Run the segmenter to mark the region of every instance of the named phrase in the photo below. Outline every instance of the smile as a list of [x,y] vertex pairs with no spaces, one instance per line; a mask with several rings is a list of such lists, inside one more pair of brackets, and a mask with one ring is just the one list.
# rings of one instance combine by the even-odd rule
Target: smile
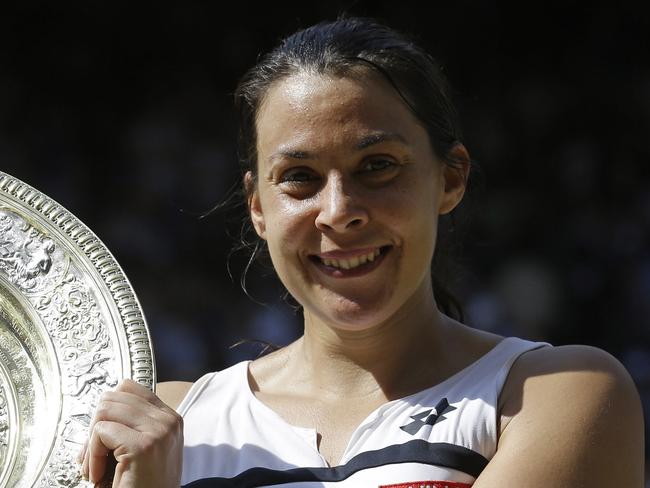
[[366,250],[362,253],[351,253],[353,256],[345,256],[346,253],[327,253],[321,256],[311,255],[310,258],[318,267],[323,272],[328,275],[339,278],[347,277],[360,276],[373,270],[378,266],[392,246],[382,246],[384,247]]
[[367,262],[371,262],[380,255],[380,250],[376,249],[375,251],[356,257],[348,259],[322,258],[322,262],[326,265],[344,269],[352,269],[357,267]]

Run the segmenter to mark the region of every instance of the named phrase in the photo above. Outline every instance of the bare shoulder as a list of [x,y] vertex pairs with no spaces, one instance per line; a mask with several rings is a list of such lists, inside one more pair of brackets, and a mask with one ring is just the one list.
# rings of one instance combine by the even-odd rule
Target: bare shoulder
[[520,357],[513,366],[504,389],[502,404],[506,407],[527,391],[538,394],[557,393],[569,387],[576,394],[576,389],[585,392],[580,398],[584,401],[596,401],[605,393],[621,395],[631,401],[638,399],[638,392],[628,372],[616,358],[604,350],[584,345],[570,345],[550,348],[542,348],[528,352]]
[[630,376],[621,363],[609,353],[594,347],[573,345],[534,350],[524,354],[514,364],[502,393],[500,401],[503,417],[511,419],[502,430],[496,454],[475,485],[479,488],[501,485],[535,487],[548,486],[586,486],[595,487],[618,486],[643,487],[644,444],[642,408],[637,390]]
[[169,382],[164,382],[156,384],[156,395],[167,405],[175,410],[177,409],[183,399],[186,395],[193,384],[192,382],[171,381]]
[[500,401],[503,416],[511,418],[528,411],[542,410],[550,405],[550,401],[531,401],[547,398],[561,399],[564,406],[562,410],[568,415],[592,408],[610,408],[614,403],[619,414],[640,411],[640,399],[636,387],[624,366],[613,356],[604,350],[589,346],[579,345],[571,345],[533,350],[521,356],[513,366],[503,390]]

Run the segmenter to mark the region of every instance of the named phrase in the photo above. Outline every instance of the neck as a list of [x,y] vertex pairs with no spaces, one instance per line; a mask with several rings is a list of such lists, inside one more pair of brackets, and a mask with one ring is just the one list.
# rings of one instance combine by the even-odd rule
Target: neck
[[444,315],[440,313],[431,293],[422,293],[392,316],[381,323],[362,330],[350,330],[326,324],[305,310],[305,337],[296,344],[297,348],[294,358],[301,363],[299,371],[303,371],[310,379],[311,387],[326,395],[354,397],[376,394],[384,399],[397,398],[418,390],[422,381],[434,374],[443,352],[445,326]]

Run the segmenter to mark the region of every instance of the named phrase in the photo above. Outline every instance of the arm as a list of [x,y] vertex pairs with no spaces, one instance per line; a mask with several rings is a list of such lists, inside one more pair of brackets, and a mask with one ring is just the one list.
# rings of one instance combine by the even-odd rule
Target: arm
[[189,382],[171,381],[173,382],[164,382],[156,384],[156,395],[167,405],[173,409],[176,410],[191,387],[193,383]]
[[566,346],[533,351],[522,356],[514,365],[500,399],[503,417],[511,419],[502,430],[496,454],[474,484],[474,488],[524,487],[529,488],[623,487],[642,488],[644,459],[642,410],[638,394],[629,375],[618,361],[602,350],[584,346]]

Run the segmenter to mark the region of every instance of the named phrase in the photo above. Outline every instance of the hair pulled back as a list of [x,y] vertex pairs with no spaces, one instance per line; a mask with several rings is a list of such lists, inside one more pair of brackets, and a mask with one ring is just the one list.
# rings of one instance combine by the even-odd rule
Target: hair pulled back
[[[388,81],[427,131],[434,154],[446,164],[456,168],[470,161],[453,160],[451,150],[462,138],[456,111],[451,99],[447,82],[435,60],[408,37],[372,19],[355,17],[348,17],[329,22],[322,22],[288,36],[274,49],[262,57],[241,79],[235,93],[235,104],[239,119],[239,157],[243,172],[250,171],[257,182],[257,139],[256,120],[258,112],[270,87],[282,79],[301,72],[341,76],[356,74],[364,70],[377,73]],[[440,310],[462,320],[462,309],[458,301],[448,290],[442,276],[448,267],[447,237],[440,231],[432,266],[434,296]],[[257,238],[251,262],[261,251],[262,245]]]

